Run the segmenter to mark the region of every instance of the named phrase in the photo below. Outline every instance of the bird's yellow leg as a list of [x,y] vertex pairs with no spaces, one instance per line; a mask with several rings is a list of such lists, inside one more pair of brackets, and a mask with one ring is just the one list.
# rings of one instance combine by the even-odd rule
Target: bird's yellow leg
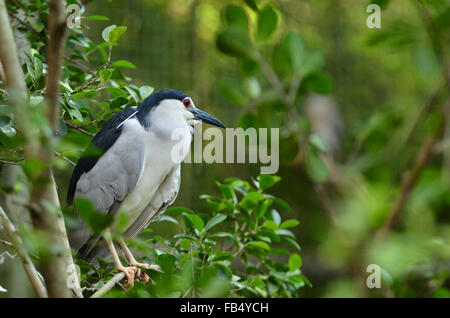
[[142,282],[147,283],[150,279],[148,275],[138,267],[149,268],[150,268],[150,265],[145,263],[140,263],[136,260],[124,241],[123,238],[120,238],[119,241],[120,246],[129,262],[130,266],[134,266],[137,270],[137,277],[141,278]]
[[109,249],[113,258],[115,264],[115,268],[120,272],[123,272],[127,278],[128,284],[131,288],[134,286],[134,280],[137,269],[136,267],[132,266],[128,267],[124,267],[121,262],[117,253],[115,246],[113,242],[110,238],[105,238],[106,242]]

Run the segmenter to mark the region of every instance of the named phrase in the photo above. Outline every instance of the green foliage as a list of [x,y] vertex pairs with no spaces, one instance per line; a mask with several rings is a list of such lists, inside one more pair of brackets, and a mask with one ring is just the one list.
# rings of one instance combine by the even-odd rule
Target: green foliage
[[268,4],[258,12],[258,21],[257,25],[258,35],[258,39],[263,40],[268,40],[273,34],[276,31],[278,23],[278,15],[270,4]]
[[[55,159],[48,162],[24,160],[22,147],[24,139],[17,135],[14,112],[9,103],[14,96],[0,80],[0,159],[3,178],[8,163],[19,164],[26,175],[13,186],[1,185],[1,199],[18,206],[23,200],[18,196],[32,182],[45,183],[51,181],[39,176],[43,168],[51,164],[60,190],[64,191],[72,168],[63,157],[76,161],[83,152],[97,151],[86,148],[92,137],[115,112],[137,105],[154,90],[146,84],[189,91],[203,105],[211,107],[231,125],[244,127],[280,127],[281,181],[270,176],[260,176],[250,185],[243,181],[231,179],[218,184],[221,197],[204,196],[211,208],[202,214],[203,207],[194,198],[227,174],[236,174],[245,179],[254,174],[250,168],[208,166],[208,173],[200,180],[190,173],[185,174],[180,204],[191,208],[172,208],[162,216],[153,233],[149,228],[129,244],[143,256],[143,261],[158,263],[167,273],[150,272],[154,282],[145,286],[137,282],[137,288],[128,294],[117,288],[108,296],[294,296],[295,280],[307,284],[304,278],[295,274],[304,256],[306,265],[300,269],[314,282],[314,287],[300,290],[307,296],[448,297],[450,244],[449,211],[448,135],[440,129],[444,116],[442,111],[449,94],[444,77],[449,55],[449,2],[444,0],[401,1],[373,0],[357,2],[244,0],[240,1],[188,1],[186,6],[179,6],[178,1],[152,1],[138,0],[125,6],[126,1],[90,1],[81,17],[81,28],[67,29],[61,82],[61,118],[57,141],[49,145],[55,152]],[[46,53],[48,12],[48,0],[19,1],[6,1],[10,19],[13,23],[28,92],[33,121],[26,125],[44,138],[52,133],[44,116],[47,69]],[[345,133],[336,149],[320,136],[307,114],[307,102],[312,93],[327,94],[337,103]],[[406,199],[398,223],[380,242],[379,235],[426,139],[435,131],[439,140],[431,147],[432,152]],[[23,223],[17,222],[26,246],[34,260],[57,249]],[[111,263],[99,260],[100,268],[94,268],[80,261],[85,287],[98,288],[115,273]],[[82,205],[82,218],[94,232],[101,232],[111,220]],[[382,289],[370,290],[365,286],[367,264],[380,264],[382,271]],[[382,7],[382,29],[370,29],[365,26],[366,8],[370,2]],[[301,227],[303,253],[296,239],[286,231],[296,234],[299,210],[307,225]],[[264,192],[274,184],[295,212],[289,215],[287,203]],[[66,224],[71,228],[79,220],[64,207]],[[138,34],[145,34],[146,46],[135,39]],[[118,214],[119,227],[127,220]],[[333,122],[326,122],[325,128],[335,128]],[[315,260],[312,268],[306,256]],[[341,136],[337,128],[331,136]],[[82,2],[70,0],[67,4]]]
[[114,219],[112,215],[108,214],[101,213],[95,210],[94,206],[92,204],[89,200],[81,198],[77,198],[74,205],[76,209],[79,213],[82,218],[92,232],[97,234],[101,234],[107,227],[111,225]]
[[[136,287],[126,295],[118,287],[105,296],[110,297],[261,297],[297,297],[299,288],[310,284],[308,280],[301,272],[302,260],[298,252],[300,248],[293,233],[288,229],[296,226],[300,223],[294,219],[283,221],[277,209],[287,209],[286,204],[282,200],[264,192],[281,180],[278,176],[260,175],[253,184],[234,178],[229,178],[223,183],[217,183],[221,196],[201,195],[210,207],[210,213],[197,213],[185,208],[171,206],[159,220],[180,223],[183,231],[166,240],[158,236],[151,236],[151,230],[146,230],[136,239],[130,239],[129,245],[142,252],[142,261],[153,261],[161,267],[163,273],[150,270],[145,270],[153,280],[147,285],[137,282]],[[95,287],[101,287],[114,273],[112,263],[99,259],[100,268],[96,268],[79,260],[82,276],[83,284],[91,284]],[[86,209],[86,214],[91,214],[92,210]]]
[[[227,5],[223,10],[224,23],[217,36],[217,48],[223,53],[239,59],[241,73],[233,78],[229,76],[220,78],[218,84],[219,92],[231,103],[241,106],[246,106],[246,112],[242,114],[238,124],[243,128],[254,127],[280,127],[282,131],[280,144],[283,157],[286,161],[291,161],[297,157],[297,153],[302,150],[306,151],[305,162],[305,170],[313,181],[321,183],[328,181],[328,174],[326,166],[321,157],[316,154],[313,144],[306,142],[312,135],[309,127],[301,124],[307,119],[300,111],[301,103],[308,94],[315,92],[323,94],[329,94],[333,88],[332,78],[323,71],[325,60],[322,50],[309,48],[302,37],[297,31],[281,28],[279,21],[283,17],[272,1],[268,1],[260,9],[252,2],[247,2],[248,7],[256,11],[257,18],[255,22],[246,18],[250,11],[244,6]],[[320,138],[316,135],[312,138],[316,140]],[[301,150],[299,143],[306,148]],[[301,135],[303,140],[299,140],[298,135]],[[269,111],[272,116],[266,116]]]

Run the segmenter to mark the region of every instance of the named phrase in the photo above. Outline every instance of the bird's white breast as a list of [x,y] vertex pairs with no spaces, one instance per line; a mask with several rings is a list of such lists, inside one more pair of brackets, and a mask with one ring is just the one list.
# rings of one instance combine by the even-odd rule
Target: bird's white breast
[[[158,133],[158,129],[153,128],[145,132],[145,136],[143,140],[145,152],[143,166],[137,183],[135,187],[126,197],[120,207],[119,211],[124,211],[128,217],[126,229],[131,226],[150,203],[167,175],[180,165],[180,162],[174,161],[172,152],[174,147],[179,146],[180,142],[184,144],[185,149],[189,150],[191,140],[189,128],[185,122],[180,122],[177,128],[182,131],[188,134],[189,138],[184,138],[181,140],[173,140],[169,138],[170,134],[162,133]],[[173,127],[166,127],[164,129],[173,129]]]

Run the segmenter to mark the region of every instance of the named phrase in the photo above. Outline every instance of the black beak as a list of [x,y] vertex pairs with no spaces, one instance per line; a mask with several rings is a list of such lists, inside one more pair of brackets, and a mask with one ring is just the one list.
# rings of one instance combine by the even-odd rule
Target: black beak
[[219,121],[219,120],[205,112],[197,108],[194,108],[190,110],[193,113],[195,121],[196,120],[200,120],[203,122],[216,126],[223,128],[226,128],[224,124]]

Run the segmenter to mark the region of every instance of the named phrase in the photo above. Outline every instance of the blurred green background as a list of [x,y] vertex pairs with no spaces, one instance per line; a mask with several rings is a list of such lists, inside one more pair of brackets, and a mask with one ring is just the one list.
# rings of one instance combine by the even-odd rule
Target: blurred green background
[[[279,18],[278,27],[269,42],[257,48],[271,62],[278,44],[290,29],[300,34],[309,49],[323,54],[323,66],[318,75],[312,76],[300,86],[295,104],[302,133],[317,133],[325,143],[328,151],[321,155],[328,173],[324,180],[304,164],[301,137],[296,136],[280,121],[275,123],[270,120],[282,113],[262,97],[270,85],[259,73],[251,74],[242,71],[242,59],[226,55],[217,48],[216,39],[226,23],[226,9],[229,5],[242,6],[252,22],[257,18],[245,1],[231,0],[140,0],[128,1],[115,0],[89,2],[83,15],[105,15],[110,21],[93,21],[87,33],[93,41],[101,41],[101,32],[108,24],[125,25],[129,28],[113,52],[113,60],[130,60],[136,65],[136,69],[127,69],[124,73],[132,77],[135,85],[150,85],[156,89],[174,88],[190,94],[197,106],[217,117],[229,127],[248,126],[249,121],[261,127],[281,127],[280,169],[278,174],[283,179],[271,192],[291,205],[290,217],[301,221],[295,232],[302,249],[302,272],[314,285],[300,289],[300,295],[306,297],[432,297],[450,297],[450,253],[449,124],[448,85],[443,74],[448,73],[450,9],[448,1],[420,1],[429,16],[424,18],[422,8],[409,1],[318,0],[314,1],[282,0],[270,1]],[[218,193],[214,182],[231,176],[249,180],[259,174],[259,164],[204,164],[185,164],[182,170],[181,190],[174,206],[184,206],[196,211],[206,210],[206,204],[198,197],[204,193]],[[446,128],[438,133],[439,141],[433,144],[433,154],[423,166],[402,210],[400,222],[380,240],[376,239],[402,188],[403,172],[412,169],[426,139],[439,129],[441,120]],[[382,289],[369,289],[366,285],[368,264],[379,264],[382,269]],[[366,10],[371,1],[381,6],[381,28],[367,28],[366,21],[370,14]],[[71,170],[69,166],[64,166],[56,172],[57,184],[65,189]],[[159,234],[174,234],[178,230],[175,225],[159,224],[151,227]],[[432,32],[427,27],[426,19],[432,19]],[[260,7],[269,1],[257,1]],[[293,81],[286,77],[286,83]]]

